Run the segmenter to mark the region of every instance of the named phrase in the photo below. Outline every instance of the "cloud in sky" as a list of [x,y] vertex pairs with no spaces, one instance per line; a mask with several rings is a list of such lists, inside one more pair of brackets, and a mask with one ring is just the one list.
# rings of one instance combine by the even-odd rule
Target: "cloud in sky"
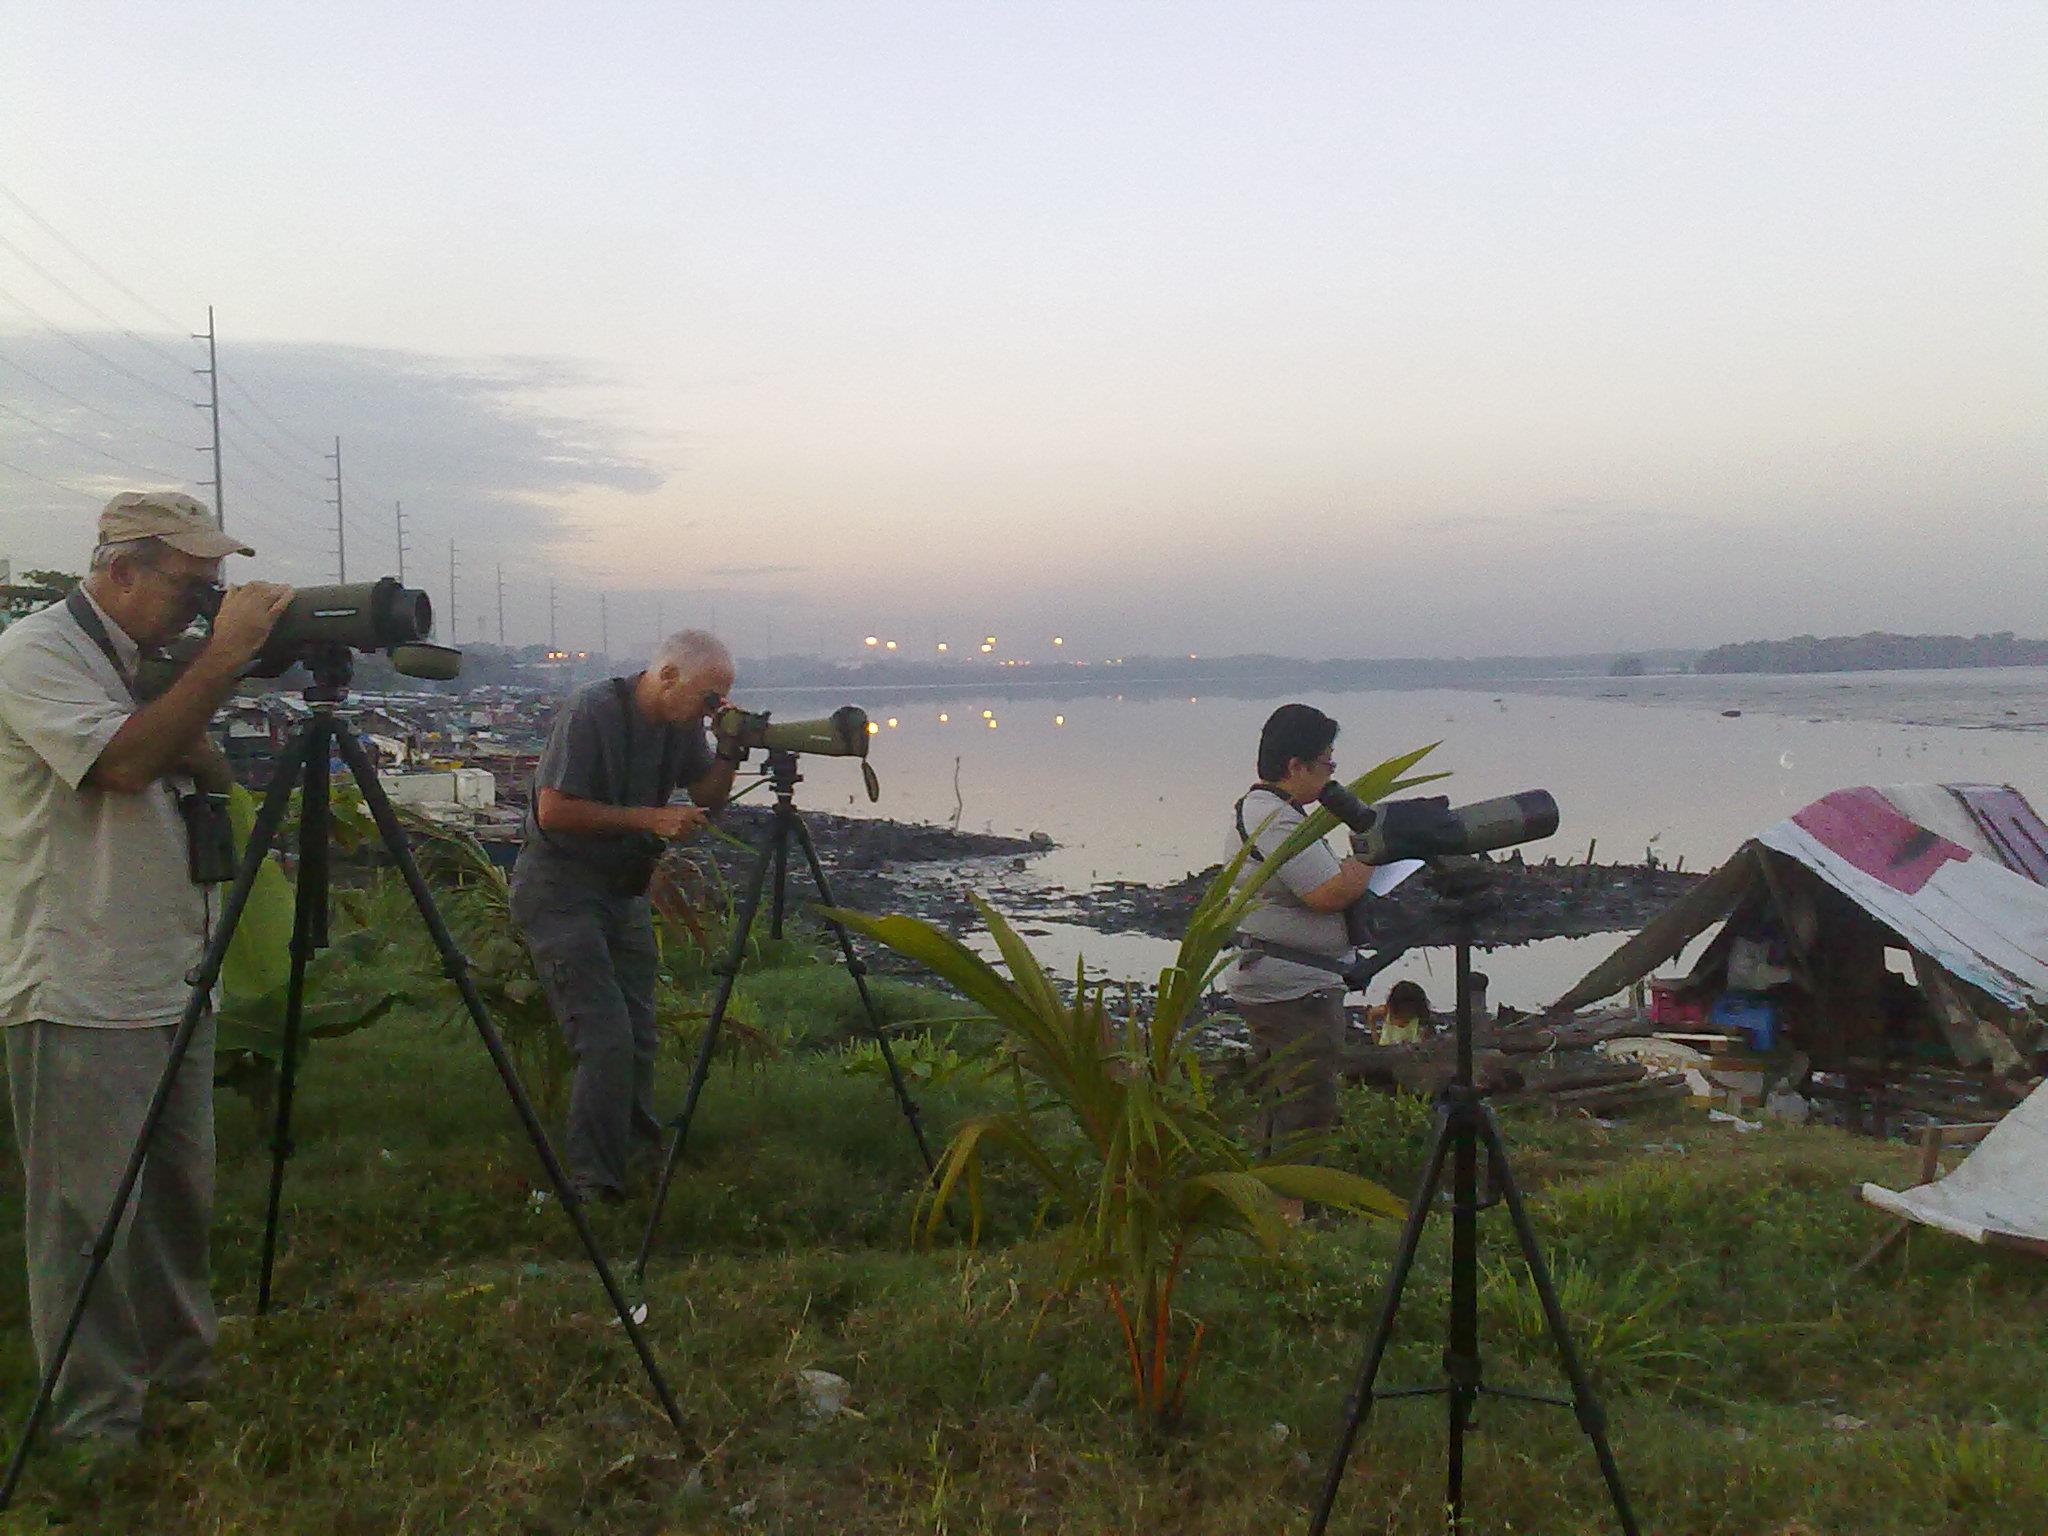
[[[390,501],[404,499],[422,577],[440,594],[453,535],[462,637],[493,626],[500,556],[513,635],[561,631],[589,639],[601,587],[614,632],[715,615],[744,651],[769,641],[841,652],[882,628],[925,642],[978,630],[1065,634],[1078,651],[1538,652],[1870,626],[2039,629],[2048,474],[2048,104],[2028,68],[2048,41],[2038,5],[1573,8],[1247,7],[1230,0],[1082,7],[734,2],[609,9],[566,31],[509,25],[487,8],[366,3],[372,26],[293,4],[217,16],[142,0],[111,30],[75,6],[25,12],[0,57],[0,162],[6,183],[155,304],[196,318],[220,303],[230,371],[303,440],[274,466],[231,418],[227,505],[309,539],[308,572],[325,570],[320,454],[339,431],[366,555],[391,560]],[[194,440],[194,412],[91,362],[0,303],[0,357],[55,368],[111,420],[0,370],[0,399],[67,438],[0,415],[0,460],[94,492]],[[184,75],[210,90],[139,140],[120,115],[79,110],[90,80]],[[176,368],[115,335],[0,249],[0,288],[153,376]],[[0,204],[0,232],[129,324],[162,329]],[[56,493],[0,469],[0,548],[39,546]]]

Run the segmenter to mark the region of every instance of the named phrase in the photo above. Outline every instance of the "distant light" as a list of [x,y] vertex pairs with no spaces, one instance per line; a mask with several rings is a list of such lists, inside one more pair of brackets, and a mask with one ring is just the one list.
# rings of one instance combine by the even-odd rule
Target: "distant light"
[[941,712],[938,717],[939,723],[949,723],[949,716],[946,712]]
[[868,647],[876,647],[879,643],[879,637],[872,635],[868,635],[864,641],[864,645]]
[[942,653],[948,651],[949,647],[946,642],[939,642],[937,645],[937,650]]
[[1198,703],[1198,698],[1194,696],[1190,696],[1189,701],[1190,704],[1194,704]]
[[870,735],[874,735],[879,734],[880,727],[874,722],[870,721],[867,726],[867,730]]
[[1196,653],[1190,652],[1192,653],[1188,653],[1188,659],[1192,661],[1198,659]]
[[1063,726],[1065,723],[1065,718],[1063,714],[1056,714],[1054,718],[1054,724],[1057,726]]
[[980,647],[980,651],[984,654],[990,653],[994,647],[989,643],[983,643]]
[[887,721],[888,727],[893,729],[899,727],[899,719],[896,717],[890,717]]
[[898,649],[898,643],[894,640],[890,640],[886,642],[884,649],[894,651]]
[[984,644],[991,646],[997,644],[997,637],[992,634],[984,637]]
[[987,721],[988,729],[997,729],[997,721],[991,718]]
[[981,713],[984,720],[993,718],[993,711],[985,708]]
[[1063,637],[1059,636],[1054,636],[1051,643],[1055,646],[1063,646],[1064,642]]

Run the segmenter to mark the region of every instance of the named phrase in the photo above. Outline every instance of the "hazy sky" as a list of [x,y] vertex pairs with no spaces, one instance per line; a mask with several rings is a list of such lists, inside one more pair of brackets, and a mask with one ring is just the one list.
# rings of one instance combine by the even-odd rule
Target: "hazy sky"
[[741,648],[854,650],[873,631],[920,651],[995,631],[1019,655],[1195,650],[1374,655],[1583,650],[1875,628],[2048,630],[2048,5],[2016,4],[1119,3],[216,4],[10,4],[0,25],[0,511],[0,556],[77,565],[95,501],[154,472],[205,476],[190,331],[216,306],[227,377],[227,517],[263,549],[257,567],[298,580],[332,577],[324,452],[342,436],[352,576],[393,568],[393,500],[410,516],[408,575],[446,599],[449,538],[457,540],[459,637],[491,627],[502,561],[511,640],[545,638],[550,573],[564,641],[594,645],[602,589],[617,650],[666,620],[715,618]]

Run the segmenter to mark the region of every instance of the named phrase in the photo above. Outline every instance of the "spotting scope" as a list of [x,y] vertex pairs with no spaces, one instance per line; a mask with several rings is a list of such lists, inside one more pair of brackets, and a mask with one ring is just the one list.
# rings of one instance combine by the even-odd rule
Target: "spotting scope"
[[1334,781],[1323,788],[1318,800],[1352,830],[1352,851],[1361,860],[1374,866],[1403,860],[1474,854],[1548,837],[1556,832],[1560,821],[1557,803],[1548,791],[1532,790],[1452,808],[1447,797],[1420,797],[1369,806],[1341,784]]
[[866,758],[871,734],[866,712],[852,705],[844,706],[827,717],[789,721],[772,721],[768,711],[750,711],[728,704],[712,715],[711,730],[721,743],[766,751]]
[[274,677],[323,648],[387,652],[400,674],[432,680],[448,680],[459,674],[460,653],[453,648],[425,642],[434,618],[428,592],[404,586],[390,575],[375,581],[298,588],[249,671],[252,676]]

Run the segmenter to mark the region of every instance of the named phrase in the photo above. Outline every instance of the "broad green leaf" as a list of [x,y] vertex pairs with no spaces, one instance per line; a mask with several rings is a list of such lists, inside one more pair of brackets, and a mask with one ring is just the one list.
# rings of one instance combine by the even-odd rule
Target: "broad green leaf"
[[[260,998],[287,985],[295,903],[294,887],[284,874],[274,852],[264,858],[225,957],[220,978],[223,998]],[[229,811],[239,849],[246,849],[256,815],[256,801],[247,789],[237,784],[230,790]]]

